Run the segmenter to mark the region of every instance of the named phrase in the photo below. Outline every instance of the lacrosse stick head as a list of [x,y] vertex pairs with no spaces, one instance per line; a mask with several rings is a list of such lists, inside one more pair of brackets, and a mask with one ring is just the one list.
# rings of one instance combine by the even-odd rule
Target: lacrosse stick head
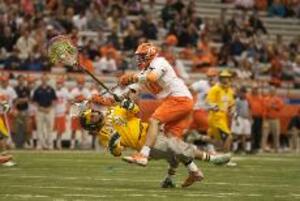
[[59,35],[55,37],[54,37],[49,41],[48,46],[48,56],[49,58],[51,63],[55,64],[60,63],[65,64],[63,65],[73,66],[77,64],[78,56],[78,51],[76,47],[73,43],[70,37],[69,37],[65,35]]

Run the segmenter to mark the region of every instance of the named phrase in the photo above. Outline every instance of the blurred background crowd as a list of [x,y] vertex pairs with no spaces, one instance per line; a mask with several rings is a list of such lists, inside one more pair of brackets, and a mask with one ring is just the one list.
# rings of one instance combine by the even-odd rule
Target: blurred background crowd
[[[180,77],[190,84],[197,79],[211,67],[228,68],[235,72],[236,80],[251,83],[263,80],[272,85],[289,90],[300,87],[300,37],[299,33],[300,2],[296,0],[191,0],[187,1],[179,0],[44,0],[0,0],[0,68],[2,72],[6,71],[1,78],[1,90],[9,90],[11,94],[10,105],[16,104],[16,117],[22,109],[30,111],[25,115],[34,116],[38,113],[29,106],[42,100],[34,99],[35,91],[40,84],[30,76],[18,76],[13,74],[19,71],[23,74],[29,72],[45,72],[58,73],[69,72],[73,73],[76,69],[51,65],[47,57],[47,44],[50,38],[59,34],[69,34],[80,49],[79,61],[86,68],[100,76],[110,76],[114,77],[127,70],[136,70],[133,57],[134,51],[139,43],[146,41],[151,41],[160,47],[160,55],[165,56],[173,66]],[[18,125],[18,117],[11,124],[15,133],[24,132],[24,117],[20,115],[23,124]],[[29,135],[24,139],[13,139],[18,147],[22,147],[27,143],[31,146]],[[18,101],[24,97],[29,107],[19,107]],[[51,86],[56,94],[57,87],[61,81],[59,77]],[[53,143],[42,145],[35,148],[53,148]],[[28,123],[28,133],[32,133],[35,124]],[[87,90],[90,95],[96,86],[89,85]],[[74,87],[66,88],[70,94]],[[202,5],[212,7],[201,9]],[[74,147],[75,141],[69,144]],[[55,102],[58,96],[53,96]]]

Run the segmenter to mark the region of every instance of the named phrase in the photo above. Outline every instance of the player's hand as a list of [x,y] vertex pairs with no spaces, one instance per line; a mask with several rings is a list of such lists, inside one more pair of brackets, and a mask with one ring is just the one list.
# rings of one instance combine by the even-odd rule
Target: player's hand
[[209,107],[209,110],[217,112],[218,110],[219,112],[219,108],[218,105],[213,105]]
[[120,77],[119,80],[119,85],[121,86],[125,86],[138,82],[138,76],[134,73],[126,73]]
[[1,102],[0,105],[0,113],[7,113],[10,109],[10,107],[8,103],[6,102]]
[[116,150],[118,146],[120,143],[121,138],[119,134],[116,131],[111,137],[109,141],[108,147],[111,154],[113,154],[115,156],[120,156],[121,154],[121,152],[117,150]]
[[135,104],[134,105],[134,101],[133,103],[132,101],[128,99],[124,99],[121,103],[121,107],[122,107],[128,110],[132,110],[133,109]]

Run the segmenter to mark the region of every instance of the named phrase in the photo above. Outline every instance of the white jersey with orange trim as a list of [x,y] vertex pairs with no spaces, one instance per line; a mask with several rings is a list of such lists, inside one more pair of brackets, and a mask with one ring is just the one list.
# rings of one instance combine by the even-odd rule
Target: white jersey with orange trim
[[63,87],[61,88],[56,90],[57,102],[56,100],[55,109],[55,115],[57,116],[61,116],[65,115],[67,108],[67,103],[69,99],[69,93],[67,89],[68,88]]
[[204,109],[208,106],[207,105],[205,101],[206,97],[208,92],[211,87],[208,81],[206,80],[201,80],[196,82],[191,85],[191,89],[197,93],[197,102],[195,104],[194,109]]
[[8,86],[5,88],[0,87],[0,94],[5,97],[5,98],[11,108],[13,106],[13,102],[17,97],[16,91],[15,91],[13,87],[9,86]]
[[185,84],[183,80],[177,76],[173,68],[165,58],[157,56],[153,59],[148,68],[144,70],[139,73],[139,76],[143,76],[149,74],[147,73],[154,72],[158,76],[158,80],[154,83],[148,82],[143,83],[142,86],[144,88],[153,94],[159,99],[162,99],[170,96],[175,97],[187,97],[192,98],[192,96],[188,88]]
[[76,87],[72,89],[70,95],[70,97],[68,97],[72,100],[75,100],[80,97],[83,97],[85,99],[89,99],[91,98],[91,94],[90,90],[86,88],[82,88],[80,89],[77,87]]

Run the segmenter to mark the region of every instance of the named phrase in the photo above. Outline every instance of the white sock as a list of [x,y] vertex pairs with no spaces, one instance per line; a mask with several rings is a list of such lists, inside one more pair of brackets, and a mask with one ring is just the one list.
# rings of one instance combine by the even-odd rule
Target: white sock
[[251,151],[251,141],[247,141],[246,144],[246,151]]
[[148,157],[149,157],[150,152],[151,148],[147,146],[143,146],[140,152],[143,156]]
[[191,163],[187,165],[188,170],[191,172],[197,172],[198,170],[198,168],[196,164],[192,161]]
[[238,147],[238,142],[236,140],[234,143],[233,141],[232,150],[233,151],[237,151]]

